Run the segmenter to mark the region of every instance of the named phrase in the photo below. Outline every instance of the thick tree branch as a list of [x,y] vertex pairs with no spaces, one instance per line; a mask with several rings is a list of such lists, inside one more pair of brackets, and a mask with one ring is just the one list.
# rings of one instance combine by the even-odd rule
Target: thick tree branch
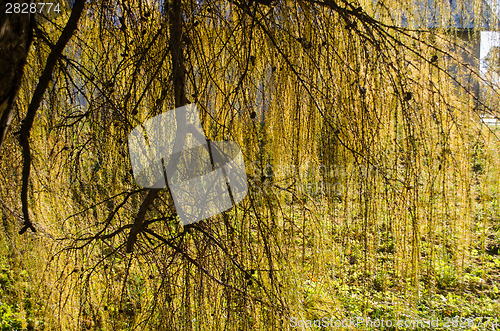
[[51,51],[47,59],[45,67],[41,75],[28,108],[26,116],[22,123],[19,140],[22,147],[23,155],[22,188],[21,194],[22,208],[24,219],[24,225],[19,233],[22,234],[29,228],[34,232],[36,231],[30,219],[28,204],[28,190],[31,162],[31,153],[29,139],[35,116],[40,105],[46,90],[51,80],[53,71],[58,59],[62,53],[65,47],[77,28],[78,23],[84,8],[85,0],[75,0],[72,12],[63,31],[54,47]]
[[[175,107],[182,107],[188,103],[185,93],[185,68],[182,37],[182,15],[181,0],[172,0],[174,1],[165,0],[164,3],[167,13],[169,21],[169,32],[170,36],[169,47],[171,55],[173,84],[174,90]],[[137,239],[137,235],[146,228],[144,221],[147,211],[150,205],[158,195],[159,190],[155,189],[151,189],[142,204],[131,228],[127,242],[127,253],[133,252],[133,247]],[[182,147],[184,144],[185,137],[176,137],[174,149],[180,145]],[[171,212],[175,215],[175,208],[172,200],[171,203]],[[179,160],[174,158],[168,162],[176,162]],[[170,168],[171,164],[166,167]]]
[[151,189],[146,197],[142,203],[132,225],[127,241],[126,250],[128,253],[133,251],[133,247],[137,239],[137,236],[142,229],[146,213],[150,205],[158,195],[159,191],[158,189]]

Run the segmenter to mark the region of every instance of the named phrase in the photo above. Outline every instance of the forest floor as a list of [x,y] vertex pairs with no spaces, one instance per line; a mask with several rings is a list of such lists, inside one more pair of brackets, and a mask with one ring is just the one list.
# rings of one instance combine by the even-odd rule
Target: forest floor
[[[330,322],[347,318],[365,318],[364,322],[352,328],[329,328],[335,329],[376,330],[500,330],[500,226],[498,219],[490,218],[485,230],[475,234],[485,238],[484,244],[474,244],[469,253],[472,257],[459,267],[456,262],[446,261],[436,256],[432,270],[432,282],[428,279],[426,266],[422,264],[419,279],[413,283],[403,280],[393,273],[393,267],[389,264],[378,272],[367,276],[361,258],[354,259],[345,253],[346,260],[331,261],[331,265],[315,273],[297,269],[287,271],[293,279],[302,279],[298,288],[300,295],[289,294],[286,298],[291,305],[292,314],[301,320],[321,320],[326,317],[330,317]],[[0,330],[42,330],[38,327],[28,328],[43,325],[44,313],[44,298],[38,297],[31,281],[33,276],[40,272],[27,260],[22,251],[18,251],[10,238],[16,237],[11,228],[4,224],[4,229],[0,230]],[[296,254],[298,259],[294,265],[303,265],[306,269],[311,265],[322,265],[320,260],[313,261],[314,252],[305,253],[306,259],[300,262],[302,254]],[[376,259],[380,261],[390,260],[395,251],[384,246],[377,249]],[[397,327],[375,327],[372,323],[383,320],[388,321],[406,321],[409,325]],[[438,325],[428,328],[410,324],[416,321],[438,321]],[[283,325],[283,329],[326,330],[320,327],[295,328],[291,325]],[[333,238],[326,249],[335,252],[335,245],[343,245],[334,241],[338,238]],[[332,265],[340,266],[345,265],[345,269],[336,270]],[[33,242],[31,248],[42,244]]]

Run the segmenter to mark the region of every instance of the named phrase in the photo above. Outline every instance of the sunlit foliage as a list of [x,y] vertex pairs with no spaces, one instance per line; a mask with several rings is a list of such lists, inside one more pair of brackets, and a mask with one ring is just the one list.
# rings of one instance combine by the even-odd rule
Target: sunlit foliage
[[[232,210],[184,229],[170,208],[168,190],[162,190],[146,211],[145,223],[131,254],[124,251],[131,226],[148,192],[135,185],[128,160],[127,137],[132,128],[153,116],[175,108],[171,36],[166,3],[126,0],[88,2],[75,34],[61,55],[31,131],[32,169],[29,185],[29,206],[36,233],[15,234],[22,221],[20,190],[22,154],[15,138],[48,55],[69,16],[69,10],[50,20],[40,18],[16,106],[13,126],[1,151],[0,192],[6,246],[21,270],[28,270],[27,287],[19,296],[35,302],[21,309],[27,318],[50,329],[214,329],[279,329],[288,327],[288,315],[303,318],[341,317],[373,313],[377,305],[370,298],[380,292],[391,305],[391,316],[398,316],[424,299],[449,288],[464,286],[459,280],[480,253],[487,251],[490,220],[499,218],[496,131],[481,123],[480,114],[495,114],[495,109],[475,92],[473,84],[492,85],[480,80],[479,68],[466,62],[473,52],[462,30],[441,22],[430,27],[421,9],[410,1],[182,1],[182,42],[186,98],[199,106],[203,126],[209,140],[235,140],[243,149],[250,186],[249,196]],[[478,0],[466,14],[480,21],[482,5]]]

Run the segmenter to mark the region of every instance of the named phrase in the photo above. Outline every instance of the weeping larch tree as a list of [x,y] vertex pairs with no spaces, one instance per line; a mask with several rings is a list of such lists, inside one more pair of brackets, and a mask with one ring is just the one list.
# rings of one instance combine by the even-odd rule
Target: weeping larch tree
[[[485,114],[495,116],[497,91],[491,81],[482,80],[478,69],[464,60],[473,52],[457,30],[446,23],[453,17],[449,3],[431,3],[442,14],[440,23],[429,26],[426,13],[412,1],[262,1],[194,1],[76,0],[57,13],[5,14],[5,0],[0,15],[0,204],[2,212],[2,265],[14,270],[5,276],[14,287],[0,280],[8,305],[18,301],[15,324],[32,329],[259,330],[288,329],[291,321],[358,316],[396,318],[415,311],[424,301],[430,315],[433,298],[454,289],[472,290],[475,283],[463,281],[477,259],[494,249],[492,231],[498,231],[498,217],[496,133],[480,120]],[[211,140],[233,140],[243,149],[249,190],[246,198],[231,210],[187,226],[180,225],[169,189],[143,189],[134,182],[126,142],[132,129],[157,114],[192,103],[197,105],[205,134]],[[471,2],[464,14],[480,22],[487,7],[483,1]],[[489,92],[487,101],[474,91],[471,79]],[[471,28],[472,39],[479,32]]]

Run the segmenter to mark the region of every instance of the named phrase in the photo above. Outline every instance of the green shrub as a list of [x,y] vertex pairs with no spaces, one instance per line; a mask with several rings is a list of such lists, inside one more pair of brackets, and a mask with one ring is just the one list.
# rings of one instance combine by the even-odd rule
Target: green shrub
[[20,330],[23,329],[23,320],[13,311],[13,307],[4,303],[0,303],[0,326],[2,331]]

